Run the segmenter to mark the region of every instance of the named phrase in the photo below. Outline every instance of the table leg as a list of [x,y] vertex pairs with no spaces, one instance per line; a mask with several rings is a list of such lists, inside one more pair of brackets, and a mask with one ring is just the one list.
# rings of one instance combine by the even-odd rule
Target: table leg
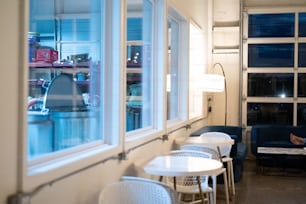
[[198,181],[200,195],[202,202],[202,204],[206,203],[204,202],[204,198],[201,185],[200,176],[195,177],[197,178],[197,183]]
[[174,179],[174,189],[176,192],[176,177],[172,178]]

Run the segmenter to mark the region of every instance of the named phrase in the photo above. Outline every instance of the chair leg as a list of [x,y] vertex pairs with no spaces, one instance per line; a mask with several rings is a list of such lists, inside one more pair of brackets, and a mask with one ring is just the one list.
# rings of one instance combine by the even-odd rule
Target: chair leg
[[192,200],[190,201],[195,201],[195,194],[192,194]]
[[227,173],[225,170],[223,173],[224,185],[225,189],[226,203],[227,204],[229,204],[229,191],[228,186]]
[[[230,193],[232,189],[232,184],[231,177],[232,179],[231,174],[231,168],[230,161],[227,161],[227,169],[226,167],[227,171],[228,183],[228,190]],[[230,200],[231,198],[231,193],[230,194]]]
[[212,179],[213,185],[212,183],[213,189],[213,203],[216,204],[216,198],[217,184],[217,180],[216,182],[217,178],[215,174],[214,176],[213,174]]
[[235,188],[234,177],[233,166],[232,159],[225,161],[227,165],[226,172],[227,170],[228,183],[230,194],[230,201],[232,198],[235,194]]
[[209,198],[209,204],[213,204],[214,199],[213,201],[214,198],[212,197],[214,196],[213,192],[209,192],[209,196],[208,194]]
[[232,160],[231,160],[227,162],[228,166],[228,172],[229,184],[231,192],[231,197],[235,195],[235,185],[234,180],[233,165]]
[[180,204],[182,200],[182,193],[178,193],[178,200]]

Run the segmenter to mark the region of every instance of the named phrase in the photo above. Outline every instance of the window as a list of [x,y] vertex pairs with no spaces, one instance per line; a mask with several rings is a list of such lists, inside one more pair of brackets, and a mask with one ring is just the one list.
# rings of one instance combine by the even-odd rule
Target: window
[[203,42],[204,37],[203,33],[200,28],[195,25],[192,23],[190,23],[189,30],[189,40],[190,44],[189,55],[189,97],[188,95],[189,101],[189,117],[192,118],[198,117],[203,115],[204,114],[203,109],[203,100],[203,94],[198,87],[197,81],[199,80],[199,76],[200,76],[204,73],[204,69],[205,59],[203,56],[205,56],[204,47],[204,40]]
[[249,126],[254,125],[275,124],[283,124],[288,125],[293,123],[293,116],[292,118],[293,110],[293,104],[291,103],[248,103],[247,112],[248,110],[248,120],[247,122]]
[[248,76],[248,96],[251,97],[279,97],[283,98],[288,97],[293,97],[293,89],[294,75],[291,73],[249,73]]
[[126,38],[127,42],[127,79],[126,84],[127,88],[126,105],[126,131],[128,132],[152,126],[153,108],[153,73],[153,66],[152,62],[153,56],[153,9],[152,1],[148,0],[137,1],[127,0],[127,34]]
[[179,101],[178,96],[178,91],[179,85],[178,87],[179,69],[179,24],[174,18],[170,17],[168,19],[168,27],[169,31],[168,36],[168,48],[169,46],[168,51],[169,52],[168,59],[167,82],[167,115],[167,119],[169,120],[174,119],[178,117],[179,109],[178,105]]
[[294,65],[294,44],[292,43],[280,43],[278,44],[249,44],[248,47],[248,67],[273,67],[277,68],[284,67],[293,67]]
[[293,37],[294,35],[294,21],[295,17],[294,13],[283,13],[279,14],[250,14],[248,18],[248,34],[249,38],[253,38],[258,37],[262,38],[267,37],[275,38],[276,37]]
[[182,88],[188,85],[185,83],[187,75],[183,73],[187,73],[187,64],[183,62],[186,61],[187,55],[187,49],[182,48],[187,45],[184,44],[183,36],[187,36],[186,22],[178,12],[172,8],[169,8],[168,11],[169,16],[168,17],[168,55],[167,78],[167,84],[166,88],[167,94],[167,118],[169,125],[173,125],[177,122],[186,119],[183,107],[188,103],[186,99],[187,89]]
[[245,20],[246,29],[244,31],[244,36],[248,36],[244,43],[245,49],[243,60],[244,67],[246,67],[244,74],[244,83],[243,96],[246,96],[243,102],[244,106],[244,110],[243,123],[248,126],[263,124],[305,125],[305,121],[304,112],[306,112],[305,105],[305,59],[305,31],[306,13],[292,10],[292,12],[280,13],[282,12],[261,13],[257,11],[253,15],[252,11],[248,11],[247,17]]
[[45,157],[68,150],[70,151],[84,145],[90,145],[98,141],[102,142],[104,138],[102,132],[103,126],[102,119],[103,100],[102,75],[103,71],[102,48],[104,46],[103,37],[103,15],[104,1],[95,0],[77,1],[60,0],[48,1],[30,0],[28,44],[29,51],[28,98],[28,159],[30,161]]

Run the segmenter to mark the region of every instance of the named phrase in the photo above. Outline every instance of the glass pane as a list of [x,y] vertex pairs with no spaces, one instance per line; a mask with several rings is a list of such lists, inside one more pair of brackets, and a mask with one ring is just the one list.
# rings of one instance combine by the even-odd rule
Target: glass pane
[[[101,37],[102,25],[102,15],[103,1],[95,0],[78,0],[69,6],[69,12],[66,9],[65,1],[60,0],[50,1],[30,0],[30,7],[28,42],[29,57],[28,94],[28,158],[33,159],[43,155],[103,139],[99,127],[101,128],[100,99],[102,98],[101,91],[101,48],[103,44]],[[84,15],[74,15],[81,12]]]
[[298,97],[306,97],[306,74],[304,73],[299,73],[298,76]]
[[250,14],[249,17],[249,22],[248,33],[249,37],[294,37],[294,24],[295,17],[294,13],[287,13],[283,14]]
[[297,125],[304,126],[306,125],[306,105],[305,103],[301,103],[297,105]]
[[152,125],[152,80],[152,45],[152,37],[153,25],[152,8],[153,6],[151,0],[140,0],[142,1],[127,0],[127,37],[126,35],[127,43],[127,86],[126,109],[126,131],[131,131],[150,126]]
[[292,97],[293,95],[294,79],[294,74],[278,73],[275,74],[271,73],[249,73],[248,76],[248,96],[265,97],[279,97],[283,98],[288,97]]
[[265,124],[273,124],[292,125],[293,123],[293,104],[281,103],[248,103],[247,106],[247,124],[248,126]]
[[202,76],[203,72],[203,67],[205,67],[205,60],[203,56],[206,54],[203,44],[204,43],[203,39],[205,39],[204,34],[203,36],[203,31],[196,26],[191,23],[189,25],[189,82],[189,117],[191,118],[195,117],[200,116],[203,114],[207,114],[206,110],[204,109],[203,98],[203,94],[202,90],[199,89],[199,83],[198,85],[199,76]]
[[168,68],[167,75],[168,73],[167,82],[167,103],[168,101],[167,108],[167,118],[168,120],[177,118],[178,116],[178,111],[179,113],[178,106],[179,101],[178,98],[178,80],[179,74],[178,70],[179,64],[179,24],[173,18],[169,18],[168,21],[168,26],[169,34],[168,32],[169,48],[169,55],[168,60],[169,58]]
[[306,37],[306,13],[300,13],[299,16],[299,37]]
[[279,68],[280,67],[293,67],[294,65],[294,44],[288,44],[249,44],[248,47],[248,66],[251,67],[275,67]]
[[298,66],[301,67],[306,67],[306,43],[299,43],[298,46]]
[[127,20],[127,40],[130,41],[134,41],[141,40],[142,38],[142,18],[130,17]]

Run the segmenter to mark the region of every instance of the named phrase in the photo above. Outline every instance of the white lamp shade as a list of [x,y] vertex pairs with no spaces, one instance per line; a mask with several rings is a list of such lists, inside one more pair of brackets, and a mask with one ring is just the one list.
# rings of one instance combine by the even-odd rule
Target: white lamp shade
[[198,83],[198,88],[203,91],[206,92],[222,92],[224,91],[225,83],[225,79],[223,76],[215,74],[204,74],[199,78]]

